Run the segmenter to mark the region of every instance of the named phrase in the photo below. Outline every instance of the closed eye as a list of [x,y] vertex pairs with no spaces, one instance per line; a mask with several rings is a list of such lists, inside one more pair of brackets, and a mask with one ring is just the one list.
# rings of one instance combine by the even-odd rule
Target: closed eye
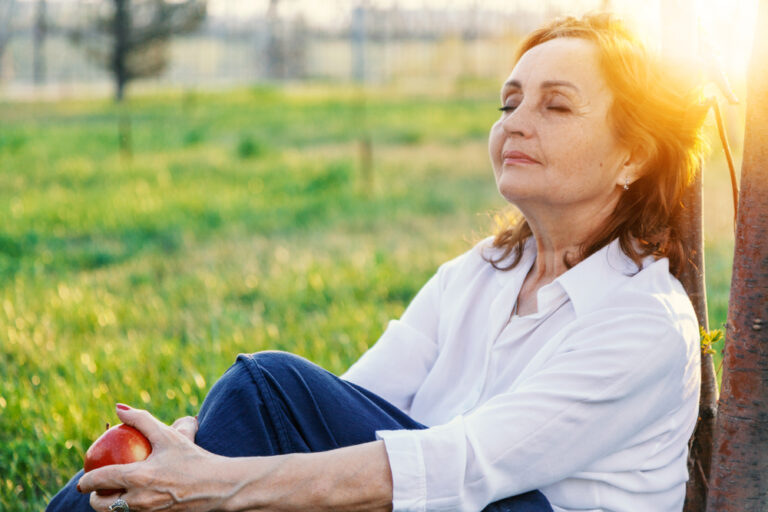
[[566,113],[571,111],[568,107],[560,106],[548,106],[547,109],[548,110],[562,113]]
[[510,112],[514,111],[517,107],[518,106],[509,105],[505,105],[501,107],[498,110],[502,112]]

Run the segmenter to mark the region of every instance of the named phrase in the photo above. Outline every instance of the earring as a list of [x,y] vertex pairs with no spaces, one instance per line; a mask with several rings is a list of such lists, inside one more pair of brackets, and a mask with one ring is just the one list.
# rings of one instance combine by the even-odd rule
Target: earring
[[623,188],[625,191],[629,190],[629,177],[625,178],[625,183],[623,187]]

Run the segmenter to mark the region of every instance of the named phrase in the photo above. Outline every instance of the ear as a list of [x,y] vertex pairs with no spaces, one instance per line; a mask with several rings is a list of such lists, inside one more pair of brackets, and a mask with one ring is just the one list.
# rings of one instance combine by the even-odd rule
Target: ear
[[616,184],[621,187],[632,184],[643,175],[646,164],[649,158],[647,151],[638,146],[635,149],[628,153],[622,165],[616,178]]

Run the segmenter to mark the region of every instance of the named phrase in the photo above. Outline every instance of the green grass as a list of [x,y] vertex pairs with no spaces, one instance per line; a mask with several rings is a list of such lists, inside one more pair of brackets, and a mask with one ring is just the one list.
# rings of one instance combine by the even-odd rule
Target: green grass
[[[229,366],[237,353],[269,349],[291,350],[340,373],[378,337],[389,319],[396,317],[440,263],[460,253],[490,231],[487,213],[504,206],[495,189],[486,154],[487,131],[497,115],[495,90],[485,98],[399,97],[387,92],[372,92],[363,105],[355,90],[341,88],[251,89],[224,93],[170,93],[134,98],[122,109],[131,116],[132,157],[119,152],[117,120],[122,113],[107,101],[0,105],[0,409],[0,511],[42,510],[47,500],[82,463],[82,453],[108,422],[115,423],[114,403],[118,401],[149,408],[165,422],[196,411],[210,384]],[[715,231],[708,246],[709,294],[713,328],[725,322],[732,238]],[[358,136],[366,125],[373,147],[373,177],[361,175]]]

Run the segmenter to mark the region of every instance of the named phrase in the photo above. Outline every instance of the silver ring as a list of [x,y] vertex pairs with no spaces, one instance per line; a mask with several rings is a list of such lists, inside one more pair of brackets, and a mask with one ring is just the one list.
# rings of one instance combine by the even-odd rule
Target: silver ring
[[130,512],[129,506],[126,501],[122,498],[118,498],[116,501],[111,504],[108,510],[110,512]]

